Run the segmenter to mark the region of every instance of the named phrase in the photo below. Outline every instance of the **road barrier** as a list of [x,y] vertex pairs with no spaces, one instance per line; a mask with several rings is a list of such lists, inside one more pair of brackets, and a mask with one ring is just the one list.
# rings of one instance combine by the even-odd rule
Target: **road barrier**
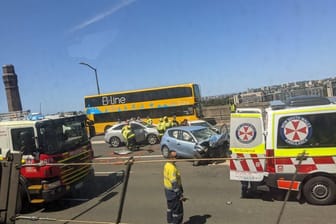
[[[93,165],[126,165],[126,169],[125,174],[123,181],[123,186],[120,201],[119,209],[117,218],[115,222],[104,222],[80,220],[70,220],[50,218],[45,217],[27,216],[22,216],[20,215],[15,217],[15,207],[12,202],[11,212],[6,212],[7,222],[0,222],[1,223],[10,224],[15,223],[15,220],[23,219],[24,220],[37,221],[41,220],[46,221],[62,222],[71,223],[81,223],[104,224],[121,224],[121,220],[125,197],[126,194],[130,171],[133,164],[158,163],[163,163],[171,160],[167,159],[135,161],[134,157],[128,157],[127,159],[115,161],[105,162],[83,163],[74,163],[70,164],[66,163],[62,164],[63,163],[52,164],[50,163],[29,164],[24,164],[21,166],[43,166],[47,165],[64,166],[69,166]],[[276,221],[277,224],[279,224],[283,215],[285,206],[289,198],[290,193],[292,189],[293,184],[295,181],[297,172],[300,168],[302,161],[308,157],[304,151],[296,157],[299,162],[296,167],[296,171],[291,182],[290,187],[286,194],[284,201]],[[176,162],[189,162],[197,160],[200,161],[218,161],[241,160],[251,160],[255,158],[233,158],[227,157],[225,158],[213,158],[191,159],[183,159],[173,160]],[[17,159],[12,164],[12,169],[17,170]],[[266,156],[259,159],[278,158],[276,157],[271,157]],[[1,206],[4,204],[1,199]],[[1,218],[5,218],[5,216],[0,216]],[[1,190],[1,197],[3,194]],[[17,177],[14,178],[18,181]],[[115,159],[121,159],[116,157]],[[14,198],[13,194],[12,196],[10,197]],[[6,213],[0,213],[1,215]]]

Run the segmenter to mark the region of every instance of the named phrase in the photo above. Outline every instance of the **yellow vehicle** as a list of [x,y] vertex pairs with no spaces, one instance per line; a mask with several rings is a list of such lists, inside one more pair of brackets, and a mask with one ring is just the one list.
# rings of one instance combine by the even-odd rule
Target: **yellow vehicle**
[[85,96],[85,112],[88,119],[94,122],[95,129],[97,134],[103,133],[116,122],[139,117],[145,120],[148,116],[152,119],[154,124],[158,123],[159,119],[165,116],[170,117],[176,116],[177,120],[180,122],[185,119],[190,120],[195,120],[203,117],[200,103],[201,97],[199,87],[197,84],[190,83],[188,84],[183,84],[150,88],[109,93],[97,95]]
[[281,104],[275,104],[263,111],[257,108],[238,108],[235,113],[231,113],[230,130],[230,146],[232,159],[230,162],[230,179],[234,180],[251,182],[253,186],[263,187],[297,191],[299,197],[303,196],[308,203],[321,205],[334,203],[336,199],[336,104],[331,103],[327,98],[319,97],[306,97],[291,98],[288,102]]

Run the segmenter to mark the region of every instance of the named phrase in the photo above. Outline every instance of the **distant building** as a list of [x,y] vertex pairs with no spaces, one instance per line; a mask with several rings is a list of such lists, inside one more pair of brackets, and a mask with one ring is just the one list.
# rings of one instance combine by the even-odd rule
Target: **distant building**
[[3,68],[3,80],[5,88],[7,98],[8,110],[10,112],[18,111],[22,111],[22,106],[19,92],[17,76],[15,73],[14,66],[12,65],[4,65]]
[[270,86],[257,89],[250,89],[246,92],[235,94],[232,97],[236,104],[243,103],[249,103],[268,102],[274,100],[279,100],[284,101],[291,97],[299,96],[304,95],[312,95],[319,96],[334,97],[336,94],[336,78],[328,78],[330,79],[322,80],[302,81]]
[[335,79],[333,80],[328,80],[326,84],[327,97],[334,97],[336,94],[336,81]]

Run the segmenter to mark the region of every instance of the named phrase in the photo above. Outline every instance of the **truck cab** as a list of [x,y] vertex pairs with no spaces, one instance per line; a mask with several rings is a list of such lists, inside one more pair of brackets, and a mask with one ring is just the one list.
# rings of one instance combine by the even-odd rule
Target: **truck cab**
[[[93,152],[87,132],[86,118],[86,114],[69,114],[58,114],[41,117],[37,119],[31,119],[27,116],[14,119],[4,120],[0,121],[0,152],[2,158],[6,158],[9,152],[22,152],[22,163],[20,171],[20,199],[33,203],[41,203],[50,202],[58,199],[68,192],[82,187],[85,181],[93,175],[93,168],[91,164],[93,157]],[[74,163],[82,163],[77,165]]]

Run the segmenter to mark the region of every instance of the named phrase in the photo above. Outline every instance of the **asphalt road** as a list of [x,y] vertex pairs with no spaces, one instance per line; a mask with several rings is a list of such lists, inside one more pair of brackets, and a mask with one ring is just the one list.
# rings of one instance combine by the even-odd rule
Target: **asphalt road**
[[[191,162],[178,162],[184,187],[185,195],[188,199],[184,205],[185,212],[184,221],[188,224],[202,224],[206,223],[220,224],[227,223],[234,224],[247,223],[251,224],[268,223],[277,223],[283,201],[274,199],[277,195],[266,194],[261,197],[250,199],[240,199],[240,182],[229,181],[229,171],[227,163],[212,164],[194,167]],[[114,223],[117,217],[123,184],[122,184],[124,165],[111,164],[124,158],[113,153],[121,149],[111,148],[102,141],[102,136],[93,138],[93,145],[95,152],[95,178],[74,195],[59,201],[43,207],[35,207],[21,214],[28,217],[37,217],[43,219],[39,221],[19,220],[15,223],[53,223],[74,223],[110,223]],[[163,162],[154,160],[162,160],[158,145],[142,147],[139,151],[123,156],[135,156],[135,163],[132,167],[122,215],[121,223],[157,224],[165,223],[166,202],[164,196],[162,174]],[[304,203],[299,203],[293,196],[285,207],[280,223],[293,223],[297,224],[318,223],[335,223],[336,217],[336,205],[326,206],[315,206]]]

